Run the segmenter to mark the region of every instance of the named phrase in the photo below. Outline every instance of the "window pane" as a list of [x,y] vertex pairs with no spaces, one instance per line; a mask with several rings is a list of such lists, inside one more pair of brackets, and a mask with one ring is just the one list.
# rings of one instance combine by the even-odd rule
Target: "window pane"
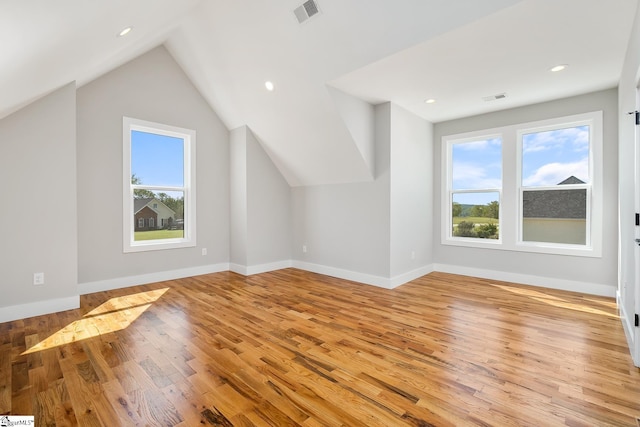
[[551,190],[523,191],[523,212],[522,241],[586,245],[587,189],[571,189],[563,190],[549,189]]
[[501,188],[502,167],[502,150],[500,138],[492,138],[490,139],[482,139],[470,142],[456,143],[452,145],[452,190],[469,189],[497,189]]
[[131,160],[132,184],[184,187],[184,139],[157,134],[131,130]]
[[148,190],[139,189],[135,189],[133,201],[134,217],[134,241],[156,240],[163,239],[179,239],[184,238],[184,193],[180,191],[166,191],[168,192],[157,191],[153,192]]
[[551,186],[561,184],[590,183],[589,168],[589,144],[590,130],[588,125],[526,134],[522,138],[522,184],[527,187],[544,186]]
[[461,237],[489,239],[499,239],[499,192],[475,192],[473,193],[454,193],[452,199],[452,235],[456,237]]

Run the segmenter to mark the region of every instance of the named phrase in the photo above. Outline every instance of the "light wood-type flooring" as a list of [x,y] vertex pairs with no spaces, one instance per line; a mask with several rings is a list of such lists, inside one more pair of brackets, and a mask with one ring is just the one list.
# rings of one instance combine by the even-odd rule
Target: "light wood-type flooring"
[[225,272],[81,296],[81,309],[0,324],[0,414],[34,415],[38,426],[379,426],[637,426],[640,415],[640,371],[633,366],[613,299],[591,296],[434,272],[391,291],[292,269],[246,277]]

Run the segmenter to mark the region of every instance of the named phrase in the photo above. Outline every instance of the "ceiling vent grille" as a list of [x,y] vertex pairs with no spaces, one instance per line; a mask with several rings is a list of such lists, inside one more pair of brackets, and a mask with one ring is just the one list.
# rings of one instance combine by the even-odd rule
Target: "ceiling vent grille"
[[306,21],[310,18],[316,15],[320,12],[318,8],[317,3],[313,0],[308,0],[300,6],[294,10],[294,14],[300,24]]
[[482,97],[483,101],[488,102],[506,98],[507,97],[506,93],[502,93],[498,94],[489,96]]

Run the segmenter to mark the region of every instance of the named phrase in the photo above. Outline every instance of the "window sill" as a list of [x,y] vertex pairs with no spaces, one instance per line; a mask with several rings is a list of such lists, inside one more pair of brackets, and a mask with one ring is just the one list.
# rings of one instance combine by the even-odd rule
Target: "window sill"
[[143,252],[159,250],[177,249],[191,247],[196,247],[196,241],[187,241],[175,239],[168,239],[161,242],[152,242],[148,241],[138,242],[126,246],[123,250],[124,253],[128,253]]
[[532,242],[506,243],[500,240],[483,239],[483,241],[476,241],[480,239],[450,238],[446,238],[441,241],[441,245],[472,248],[475,249],[484,249],[499,250],[553,255],[601,258],[602,256],[601,250],[595,248],[591,246],[571,245],[563,245],[547,244],[539,242]]

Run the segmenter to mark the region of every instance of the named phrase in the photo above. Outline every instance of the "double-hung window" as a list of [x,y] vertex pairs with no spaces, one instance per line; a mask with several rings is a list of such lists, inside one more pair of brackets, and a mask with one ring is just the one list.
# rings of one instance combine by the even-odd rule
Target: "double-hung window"
[[593,190],[591,176],[591,156],[592,126],[588,120],[575,123],[566,123],[521,130],[518,134],[518,141],[521,148],[521,167],[519,193],[521,202],[519,214],[519,243],[535,246],[546,244],[590,246],[591,240],[591,202]]
[[196,227],[195,202],[195,155],[196,133],[192,130],[124,117],[123,126],[123,252],[134,252],[195,246]]
[[442,181],[444,185],[442,199],[442,244],[534,252],[599,257],[602,252],[603,205],[602,176],[602,112],[592,112],[537,122],[520,124],[443,137]]
[[488,135],[477,137],[449,141],[446,147],[449,166],[447,203],[448,239],[471,242],[478,239],[485,239],[490,243],[500,242],[500,210],[502,187],[502,139],[500,135]]

